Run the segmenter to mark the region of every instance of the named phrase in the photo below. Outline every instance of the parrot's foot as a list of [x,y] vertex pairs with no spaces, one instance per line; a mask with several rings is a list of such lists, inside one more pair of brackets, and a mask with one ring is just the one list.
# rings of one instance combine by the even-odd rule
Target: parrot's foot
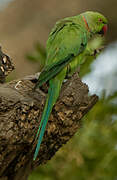
[[37,82],[40,75],[40,72],[39,72],[34,75],[27,76],[23,79],[28,80],[29,80],[34,83],[36,83]]
[[64,78],[63,83],[65,83],[69,80],[67,79],[65,79]]
[[105,47],[100,47],[102,48],[95,49],[91,55],[92,56],[96,57],[97,54],[101,53],[101,52],[104,48]]
[[[39,71],[38,73],[37,73],[34,75],[30,75],[25,77],[24,80],[28,80],[34,83],[37,83],[40,73]],[[15,86],[15,89],[19,90],[18,89],[20,86],[22,81],[18,81]]]
[[63,83],[65,83],[70,79],[71,79],[72,76],[68,75],[70,76],[66,76],[66,77],[63,81]]

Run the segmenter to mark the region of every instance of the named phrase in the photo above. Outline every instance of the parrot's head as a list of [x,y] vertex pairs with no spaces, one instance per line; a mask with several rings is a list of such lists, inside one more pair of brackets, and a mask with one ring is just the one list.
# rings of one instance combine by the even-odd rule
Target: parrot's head
[[88,30],[89,31],[93,34],[98,34],[105,35],[105,34],[107,31],[107,26],[108,22],[106,18],[100,13],[96,12],[88,11],[84,13],[82,13],[82,16],[85,23],[86,27]]

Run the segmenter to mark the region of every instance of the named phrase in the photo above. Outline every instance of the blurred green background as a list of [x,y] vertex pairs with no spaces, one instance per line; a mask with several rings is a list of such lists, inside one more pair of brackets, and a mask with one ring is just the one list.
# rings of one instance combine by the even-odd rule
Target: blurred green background
[[[82,123],[82,127],[69,143],[62,148],[59,152],[57,152],[53,159],[45,165],[38,168],[30,175],[29,180],[43,179],[46,180],[67,180],[65,179],[74,180],[83,180],[87,179],[96,180],[117,180],[117,44],[115,43],[107,47],[101,54],[97,56],[96,61],[93,62],[94,56],[87,57],[86,62],[82,66],[80,70],[80,77],[89,85],[90,89],[90,94],[94,93],[98,94],[100,98],[98,102],[94,107],[83,119]],[[43,46],[38,43],[35,47],[35,52],[27,56],[31,61],[36,63],[40,62],[41,68],[44,64],[44,60],[46,57],[46,53]],[[98,37],[93,44],[93,48],[96,43],[99,43],[100,39]]]
[[[95,93],[99,95],[99,101],[90,112],[86,115],[82,121],[82,127],[72,139],[60,150],[56,154],[53,159],[46,164],[39,167],[30,174],[28,180],[67,180],[117,180],[117,41],[117,14],[116,10],[117,6],[117,0],[74,0],[70,1],[66,0],[52,0],[48,1],[36,0],[31,1],[27,0],[13,0],[6,5],[4,0],[0,0],[1,9],[0,14],[0,42],[4,51],[12,57],[15,65],[16,69],[11,75],[12,78],[22,77],[25,75],[37,72],[43,66],[45,57],[46,57],[45,46],[48,35],[55,22],[63,17],[75,15],[87,10],[95,10],[103,13],[109,20],[109,28],[106,39],[106,48],[97,58],[92,64],[92,58],[88,58],[88,59],[81,69],[80,75],[84,81],[89,85],[90,93],[91,94]],[[88,69],[86,67],[90,65]]]

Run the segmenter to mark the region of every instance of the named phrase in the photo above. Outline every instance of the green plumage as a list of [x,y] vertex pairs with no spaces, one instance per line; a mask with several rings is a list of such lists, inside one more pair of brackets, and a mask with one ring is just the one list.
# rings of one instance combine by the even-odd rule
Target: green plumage
[[46,125],[53,107],[59,95],[62,84],[63,81],[66,76],[71,75],[75,72],[82,62],[82,60],[85,54],[85,50],[87,46],[88,41],[96,34],[101,33],[102,35],[103,31],[102,32],[103,28],[107,22],[106,18],[102,15],[100,13],[92,12],[87,12],[80,15],[72,17],[66,18],[57,22],[55,26],[52,30],[48,38],[46,52],[47,50],[47,58],[45,64],[45,66],[39,77],[38,83],[36,84],[36,88],[42,86],[42,84],[48,81],[49,81],[49,86],[48,93],[45,105],[40,124],[37,134],[38,141],[36,149],[34,156],[34,160],[35,160],[38,154],[43,137],[45,131]]

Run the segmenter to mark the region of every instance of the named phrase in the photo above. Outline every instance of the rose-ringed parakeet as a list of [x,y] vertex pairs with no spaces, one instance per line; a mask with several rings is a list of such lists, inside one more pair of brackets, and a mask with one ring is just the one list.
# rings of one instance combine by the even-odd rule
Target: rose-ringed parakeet
[[53,107],[56,102],[59,95],[63,80],[68,76],[73,74],[82,63],[82,60],[85,54],[85,51],[88,43],[91,38],[97,34],[99,34],[103,35],[106,33],[107,29],[107,19],[101,14],[97,12],[88,11],[79,15],[71,17],[65,18],[57,22],[55,26],[52,30],[47,41],[47,46],[46,48],[47,56],[44,68],[40,75],[37,83],[35,87],[36,88],[37,88],[41,87],[44,83],[49,82],[49,85],[47,97],[42,115],[41,120],[38,131],[36,136],[37,140],[37,145],[33,159],[35,160],[38,154],[42,140],[43,138],[47,123]]

